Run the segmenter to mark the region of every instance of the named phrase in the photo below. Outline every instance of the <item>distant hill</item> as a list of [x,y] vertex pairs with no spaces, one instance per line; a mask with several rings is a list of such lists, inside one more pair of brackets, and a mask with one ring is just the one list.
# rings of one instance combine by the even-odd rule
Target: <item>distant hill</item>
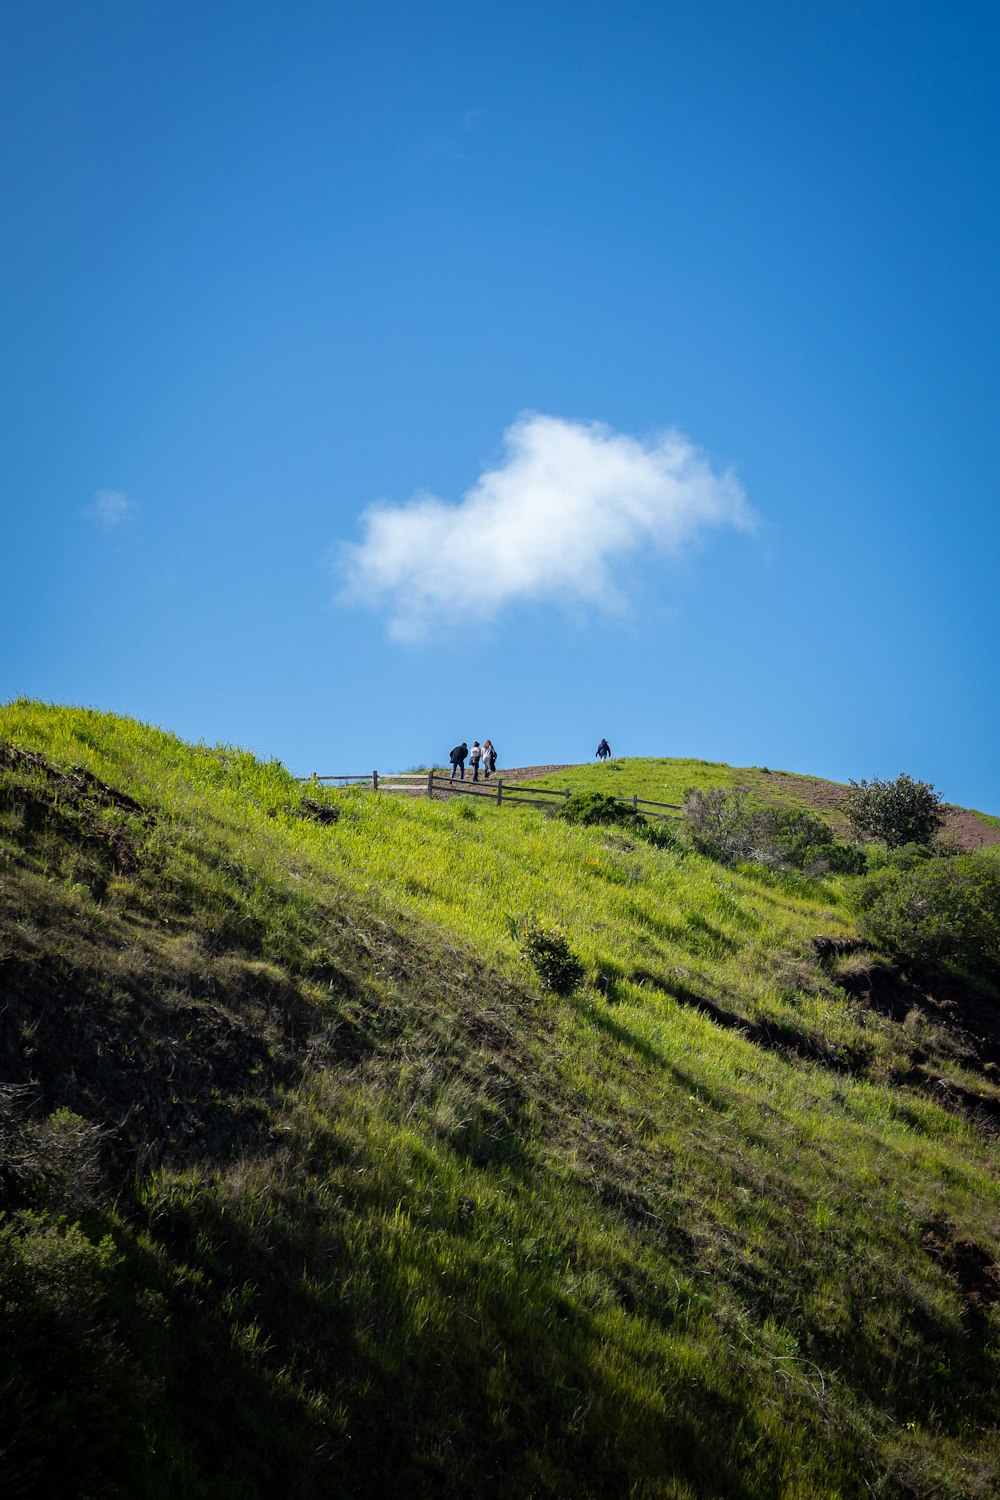
[[[194,746],[127,719],[22,701],[0,708],[0,1485],[6,1495],[270,1498],[276,1496],[757,1497],[988,1497],[1000,1492],[997,1125],[1000,1120],[999,997],[987,986],[898,964],[858,942],[848,877],[709,861],[679,838],[652,843],[625,828],[575,826],[532,808],[304,788],[282,766],[233,747]],[[839,788],[807,777],[681,761],[635,760],[551,771],[553,785],[679,801],[686,787],[746,782],[774,802],[812,807],[839,828]],[[561,932],[582,966],[584,982],[565,998],[543,990],[518,941],[532,919]],[[968,847],[998,843],[998,820],[955,812],[948,833]]]

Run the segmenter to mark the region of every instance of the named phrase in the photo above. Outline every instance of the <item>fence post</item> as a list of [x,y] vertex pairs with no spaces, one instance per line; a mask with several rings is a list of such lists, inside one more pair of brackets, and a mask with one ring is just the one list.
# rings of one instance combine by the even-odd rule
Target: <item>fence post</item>
[[427,781],[427,798],[433,798],[433,788],[434,772],[432,767],[428,772]]
[[501,805],[502,801],[502,796],[503,782],[502,777],[497,780],[497,806]]
[[565,789],[564,793],[563,791],[564,798],[567,802],[569,799],[571,794],[570,789]]
[[634,814],[637,814],[638,804],[638,799],[637,794],[634,794],[632,800],[633,810]]
[[374,790],[378,790],[378,774],[377,769],[372,771],[372,786]]

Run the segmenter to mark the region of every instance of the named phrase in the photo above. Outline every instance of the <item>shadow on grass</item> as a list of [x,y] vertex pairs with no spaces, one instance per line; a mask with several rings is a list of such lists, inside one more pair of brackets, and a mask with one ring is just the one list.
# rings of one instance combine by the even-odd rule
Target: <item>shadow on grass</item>
[[628,977],[636,984],[647,985],[706,1016],[723,1029],[738,1031],[745,1040],[781,1055],[819,1063],[837,1072],[863,1073],[867,1066],[868,1056],[859,1049],[850,1049],[840,1045],[835,1047],[786,1023],[770,1020],[753,1020],[728,1010],[712,999],[692,989],[677,979],[669,980],[647,969],[634,969]]

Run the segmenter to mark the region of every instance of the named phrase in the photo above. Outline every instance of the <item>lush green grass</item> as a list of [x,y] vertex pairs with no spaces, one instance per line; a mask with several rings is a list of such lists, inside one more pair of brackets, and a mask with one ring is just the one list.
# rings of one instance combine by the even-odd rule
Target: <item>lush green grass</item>
[[716,786],[729,786],[738,781],[776,802],[811,805],[801,797],[802,785],[818,788],[828,785],[819,779],[760,767],[734,768],[726,764],[685,758],[657,759],[636,757],[574,766],[532,780],[530,784],[581,791],[598,790],[629,797],[636,795],[656,801],[682,803],[688,788],[706,789]]
[[[812,937],[852,932],[845,876],[818,880],[754,869],[727,870],[684,850],[661,850],[605,829],[572,827],[533,809],[354,792],[308,794],[341,810],[335,825],[301,816],[301,790],[283,768],[229,748],[196,748],[128,720],[19,702],[0,711],[0,739],[93,774],[141,803],[146,817],[24,766],[2,772],[0,926],[13,1079],[39,1079],[37,1097],[7,1111],[6,1137],[35,1168],[9,1173],[0,1283],[16,1403],[0,1451],[0,1475],[13,1493],[54,1493],[83,1464],[88,1494],[243,1496],[360,1494],[801,1497],[994,1495],[1000,1480],[993,1397],[998,1371],[997,1312],[969,1295],[973,1270],[998,1258],[995,1141],[908,1082],[917,1049],[952,1086],[995,1097],[996,1085],[929,1023],[895,1024],[852,1003],[813,954]],[[552,783],[679,801],[685,787],[726,781],[728,767],[646,760],[558,773]],[[539,995],[516,943],[517,922],[532,912],[560,923],[593,980],[567,1001]]]

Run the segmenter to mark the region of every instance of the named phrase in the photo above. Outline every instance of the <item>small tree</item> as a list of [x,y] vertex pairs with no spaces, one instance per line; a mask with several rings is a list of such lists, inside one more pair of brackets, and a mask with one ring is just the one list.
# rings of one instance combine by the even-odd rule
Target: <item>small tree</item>
[[851,781],[845,804],[847,816],[856,835],[882,839],[890,849],[910,844],[926,845],[931,842],[945,820],[941,811],[941,797],[931,784],[916,780],[904,773],[894,781],[871,780]]
[[565,935],[556,924],[546,922],[536,916],[527,919],[520,925],[519,944],[522,952],[537,973],[543,989],[561,996],[571,995],[583,980],[585,969],[573,952]]

